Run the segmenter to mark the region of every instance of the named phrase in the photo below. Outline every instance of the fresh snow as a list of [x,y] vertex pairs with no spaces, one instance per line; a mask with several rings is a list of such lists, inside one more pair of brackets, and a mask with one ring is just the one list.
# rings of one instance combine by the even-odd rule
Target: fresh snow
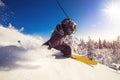
[[44,43],[44,39],[43,39],[40,37],[33,36],[27,35],[24,34],[19,32],[20,31],[13,28],[6,28],[2,26],[0,26],[0,80],[120,80],[120,72],[112,69],[104,65],[98,63],[98,64],[93,66],[82,63],[70,58],[64,58],[62,57],[60,52],[53,49],[48,51],[47,46],[40,46]]

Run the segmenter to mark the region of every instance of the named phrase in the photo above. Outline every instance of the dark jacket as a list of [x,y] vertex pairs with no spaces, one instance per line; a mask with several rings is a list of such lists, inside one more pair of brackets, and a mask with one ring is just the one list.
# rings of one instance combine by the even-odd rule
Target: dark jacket
[[61,50],[61,47],[57,47],[64,44],[65,44],[64,41],[64,40],[67,35],[67,33],[66,35],[61,25],[59,24],[58,24],[55,29],[51,36],[51,38],[45,43],[43,44],[48,45],[49,45],[49,48],[54,48],[60,50]]

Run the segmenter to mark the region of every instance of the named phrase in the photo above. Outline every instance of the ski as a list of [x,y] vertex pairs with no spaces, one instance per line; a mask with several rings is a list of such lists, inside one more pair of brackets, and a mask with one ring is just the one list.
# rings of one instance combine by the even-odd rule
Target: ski
[[97,63],[97,61],[93,60],[91,60],[88,58],[81,55],[75,54],[75,53],[71,55],[72,59],[74,59],[81,62],[91,65],[96,65]]

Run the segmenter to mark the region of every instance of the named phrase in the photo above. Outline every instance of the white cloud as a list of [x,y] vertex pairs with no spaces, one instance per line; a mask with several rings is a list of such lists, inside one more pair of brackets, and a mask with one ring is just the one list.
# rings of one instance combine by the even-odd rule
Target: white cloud
[[0,0],[0,7],[5,6],[5,3],[4,2]]

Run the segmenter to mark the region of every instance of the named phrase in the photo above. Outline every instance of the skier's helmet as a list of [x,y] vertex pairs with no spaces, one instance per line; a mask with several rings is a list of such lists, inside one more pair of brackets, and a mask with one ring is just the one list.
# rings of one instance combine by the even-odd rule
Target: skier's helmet
[[64,19],[61,23],[63,27],[65,32],[69,35],[75,32],[76,30],[76,23],[72,20],[69,18],[65,18],[67,19]]

